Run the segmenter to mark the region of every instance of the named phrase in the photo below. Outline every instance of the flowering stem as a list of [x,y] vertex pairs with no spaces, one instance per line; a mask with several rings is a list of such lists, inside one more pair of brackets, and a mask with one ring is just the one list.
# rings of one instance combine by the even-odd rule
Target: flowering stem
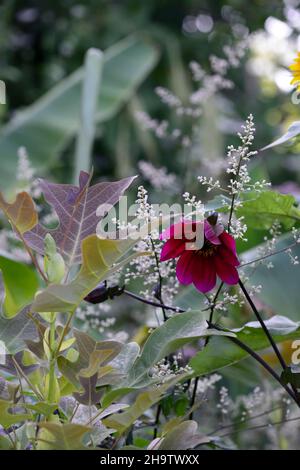
[[156,264],[159,280],[158,290],[157,293],[157,298],[161,304],[162,311],[164,320],[165,322],[168,318],[163,304],[162,295],[162,286],[163,280],[160,271],[159,261],[158,257],[153,240],[151,237],[150,237],[152,248],[155,258]]
[[290,250],[295,247],[298,243],[296,240],[295,242],[285,247],[272,252],[260,257],[244,263],[238,266],[238,269],[242,268],[246,266],[251,265],[258,262],[262,261],[268,258],[287,251]]

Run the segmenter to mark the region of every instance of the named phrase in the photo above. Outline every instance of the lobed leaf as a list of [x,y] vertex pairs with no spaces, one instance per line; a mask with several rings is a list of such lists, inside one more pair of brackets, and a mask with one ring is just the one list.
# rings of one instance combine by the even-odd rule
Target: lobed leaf
[[33,320],[33,315],[29,313],[29,307],[25,307],[18,315],[12,318],[5,318],[0,315],[0,339],[5,345],[7,352],[13,354],[25,348],[27,339],[33,341],[39,338],[37,329],[35,324]]
[[69,283],[64,285],[54,284],[51,285],[37,295],[31,307],[31,311],[36,312],[43,312],[54,311],[67,312],[74,311],[83,299],[103,280],[110,274],[112,265],[117,262],[136,241],[132,240],[118,240],[100,239],[95,235],[91,235],[82,242],[82,249],[83,263],[79,272],[75,279]]
[[22,234],[30,230],[37,224],[38,220],[37,212],[36,212],[33,201],[31,197],[28,193],[24,192],[19,193],[16,198],[14,202],[9,203],[5,200],[0,191],[0,209],[2,210],[13,227],[18,233]]
[[44,446],[45,444],[47,449],[52,450],[87,450],[87,449],[82,442],[83,438],[92,430],[90,427],[72,423],[66,423],[42,422],[38,424],[40,429],[37,440]]
[[[130,185],[135,177],[131,177],[115,182],[101,182],[90,187],[90,181],[91,177],[88,173],[81,171],[79,178],[79,186],[68,184],[59,184],[51,183],[45,180],[40,180],[40,185],[45,198],[55,211],[59,219],[59,224],[57,228],[50,230],[44,227],[40,224],[36,225],[33,229],[25,233],[24,237],[29,246],[34,250],[40,254],[44,254],[44,241],[47,233],[50,233],[56,243],[57,248],[59,252],[64,258],[68,266],[80,263],[82,258],[81,253],[81,247],[82,241],[90,235],[96,233],[96,229],[99,222],[108,210],[107,208],[116,204],[123,193]],[[97,213],[98,207],[103,207],[103,211],[102,215]]]

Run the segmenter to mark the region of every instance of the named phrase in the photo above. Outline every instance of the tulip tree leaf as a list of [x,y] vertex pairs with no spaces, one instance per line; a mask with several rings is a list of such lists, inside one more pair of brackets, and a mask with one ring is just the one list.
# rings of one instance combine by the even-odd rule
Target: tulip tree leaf
[[32,301],[39,285],[36,273],[32,268],[24,264],[2,256],[0,256],[0,268],[2,275],[5,292],[4,301],[2,306],[3,308],[3,313],[8,317],[13,317],[24,307]]
[[97,373],[92,376],[86,377],[79,377],[80,384],[83,389],[83,392],[76,392],[73,394],[75,399],[80,403],[89,406],[99,403],[101,398],[102,392],[96,391],[97,379],[98,374]]
[[123,344],[115,341],[103,341],[97,342],[88,335],[86,333],[75,330],[74,335],[76,339],[76,344],[78,351],[78,356],[77,360],[73,362],[62,356],[58,357],[57,363],[62,374],[75,386],[79,388],[82,383],[80,377],[89,378],[97,374],[101,376],[111,371],[111,367],[104,367],[119,354],[122,348]]
[[155,449],[164,450],[185,450],[192,449],[201,444],[208,443],[212,440],[209,437],[199,433],[198,428],[198,423],[190,420],[191,421],[185,421],[181,423],[173,429],[166,434],[161,440],[158,446],[155,446]]
[[295,223],[300,221],[300,210],[295,205],[295,198],[291,195],[286,195],[278,193],[274,191],[264,191],[258,195],[255,199],[251,199],[244,201],[242,206],[236,212],[238,217],[243,216],[247,226],[259,229],[269,229],[275,221],[278,221],[287,229],[292,227]]
[[9,373],[13,375],[17,375],[18,369],[23,371],[21,372],[27,375],[35,371],[39,366],[38,364],[24,365],[23,360],[23,351],[20,351],[14,355],[6,354],[5,359],[5,363],[0,362],[0,370],[4,370],[9,372]]
[[[199,352],[191,359],[190,364],[197,376],[209,374],[222,368],[236,363],[249,356],[245,351],[225,337],[212,337],[205,348]],[[277,315],[265,321],[265,323],[276,343],[278,343],[293,339],[299,339],[300,335],[300,322],[295,322],[286,317]],[[243,328],[237,330],[233,330],[237,338],[251,348],[256,351],[264,350],[270,346],[269,342],[259,323],[260,322],[251,322],[246,324]]]
[[[96,232],[96,228],[99,222],[108,210],[106,208],[111,207],[117,203],[120,197],[133,181],[134,177],[130,177],[116,182],[101,182],[90,187],[90,175],[82,171],[79,178],[79,187],[70,184],[59,184],[51,183],[45,180],[40,180],[40,185],[46,200],[52,207],[55,211],[59,219],[59,225],[56,229],[50,230],[44,227],[40,224],[36,225],[31,231],[27,232],[24,236],[29,246],[40,254],[44,254],[44,242],[46,234],[50,233],[54,239],[58,250],[65,260],[68,266],[72,266],[81,262],[81,242],[90,235]],[[97,215],[97,210],[101,205],[104,209],[102,215]]]
[[95,235],[91,235],[82,242],[82,249],[83,263],[79,272],[75,279],[66,285],[53,284],[48,287],[37,295],[31,308],[33,312],[40,312],[57,311],[66,312],[73,311],[88,294],[104,279],[110,274],[112,265],[132,246],[137,242],[133,240],[118,240],[100,239]]
[[151,333],[146,342],[140,356],[130,371],[128,377],[121,386],[130,386],[137,387],[144,384],[142,382],[149,380],[149,369],[163,358],[194,340],[204,337],[216,335],[228,335],[234,336],[234,333],[221,332],[213,329],[209,329],[204,315],[198,311],[190,311],[183,313],[177,314],[168,320],[161,326],[157,328]]
[[13,412],[13,409],[16,405],[10,402],[5,401],[0,399],[0,425],[4,427],[4,428],[8,428],[14,424],[27,420],[31,418],[31,415],[22,413],[18,413],[18,414]]
[[29,194],[25,192],[20,192],[17,196],[14,202],[9,203],[4,199],[2,194],[0,192],[0,209],[2,210],[13,227],[20,235],[31,229],[37,224],[38,220],[37,213],[35,209],[33,200]]
[[296,121],[290,125],[287,131],[287,132],[270,144],[262,148],[261,151],[266,150],[282,144],[287,142],[292,139],[296,137],[300,134],[300,121]]
[[8,353],[13,354],[25,348],[27,339],[33,341],[38,339],[38,332],[35,324],[33,320],[33,315],[29,313],[29,307],[25,307],[18,315],[12,318],[5,318],[0,315],[0,339],[4,344]]
[[85,436],[92,431],[90,427],[72,423],[63,423],[65,424],[50,422],[43,422],[38,424],[40,429],[37,440],[41,442],[41,444],[46,445],[47,449],[60,450],[86,450],[87,448],[83,445],[82,441]]

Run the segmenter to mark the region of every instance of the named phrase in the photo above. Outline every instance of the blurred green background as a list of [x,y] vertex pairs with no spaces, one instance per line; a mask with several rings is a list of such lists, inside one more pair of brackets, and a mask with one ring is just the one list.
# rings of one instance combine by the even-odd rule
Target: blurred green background
[[[49,1],[20,1],[6,0],[0,7],[0,78],[5,81],[7,89],[7,105],[0,108],[2,129],[0,134],[1,186],[13,185],[18,146],[24,145],[34,166],[40,174],[50,174],[60,182],[72,179],[74,164],[74,144],[79,121],[81,91],[79,85],[59,106],[33,118],[23,134],[18,122],[18,113],[24,109],[30,122],[33,103],[75,71],[83,64],[85,53],[91,46],[106,51],[121,41],[126,50],[120,59],[114,63],[107,75],[108,83],[112,75],[115,87],[128,86],[128,92],[106,116],[98,120],[93,157],[94,173],[99,177],[120,177],[136,172],[138,159],[150,161],[158,167],[164,165],[170,172],[181,173],[182,149],[174,143],[155,139],[151,133],[142,130],[135,115],[138,109],[143,109],[157,119],[168,119],[181,128],[189,124],[173,115],[154,92],[156,86],[167,87],[184,102],[188,101],[193,86],[188,67],[190,61],[197,60],[205,70],[209,69],[210,54],[221,56],[224,44],[231,44],[241,36],[249,33],[249,47],[240,67],[230,70],[229,76],[236,86],[213,97],[199,121],[204,137],[195,141],[189,157],[191,174],[201,174],[201,164],[212,155],[223,156],[226,151],[226,145],[232,142],[240,124],[250,112],[254,115],[257,127],[256,148],[266,145],[297,117],[297,106],[292,104],[287,68],[295,55],[300,27],[300,19],[296,0],[278,0],[245,2],[241,0],[221,1],[165,0],[144,2],[133,0],[111,1],[99,0],[80,2],[71,0]],[[283,161],[281,154],[287,148],[265,153],[259,164],[260,172],[266,172],[275,185],[293,180],[292,189],[297,192],[298,177],[294,174],[300,165],[294,157],[299,149],[295,146],[290,148]],[[124,45],[124,39],[134,43],[131,48]]]

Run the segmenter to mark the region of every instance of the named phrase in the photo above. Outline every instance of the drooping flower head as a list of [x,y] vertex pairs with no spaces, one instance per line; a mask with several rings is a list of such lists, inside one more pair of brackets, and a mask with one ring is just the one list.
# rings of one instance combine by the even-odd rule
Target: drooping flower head
[[[231,285],[237,284],[239,280],[238,272],[236,268],[240,265],[236,252],[235,241],[232,236],[225,231],[223,225],[217,222],[217,216],[213,215],[203,222],[193,222],[184,220],[171,226],[162,233],[161,239],[166,241],[161,252],[161,261],[178,258],[176,269],[176,274],[178,279],[181,284],[188,285],[193,283],[198,290],[204,293],[208,292],[214,288],[216,284],[217,276],[225,283]],[[201,224],[204,231],[204,236],[201,248],[196,242],[197,224]],[[195,239],[191,238],[191,233],[195,233]]]
[[297,85],[297,90],[299,90],[300,88],[300,54],[299,52],[297,56],[294,60],[294,63],[289,67],[292,73],[293,77],[292,81],[291,79],[291,84],[293,84]]

